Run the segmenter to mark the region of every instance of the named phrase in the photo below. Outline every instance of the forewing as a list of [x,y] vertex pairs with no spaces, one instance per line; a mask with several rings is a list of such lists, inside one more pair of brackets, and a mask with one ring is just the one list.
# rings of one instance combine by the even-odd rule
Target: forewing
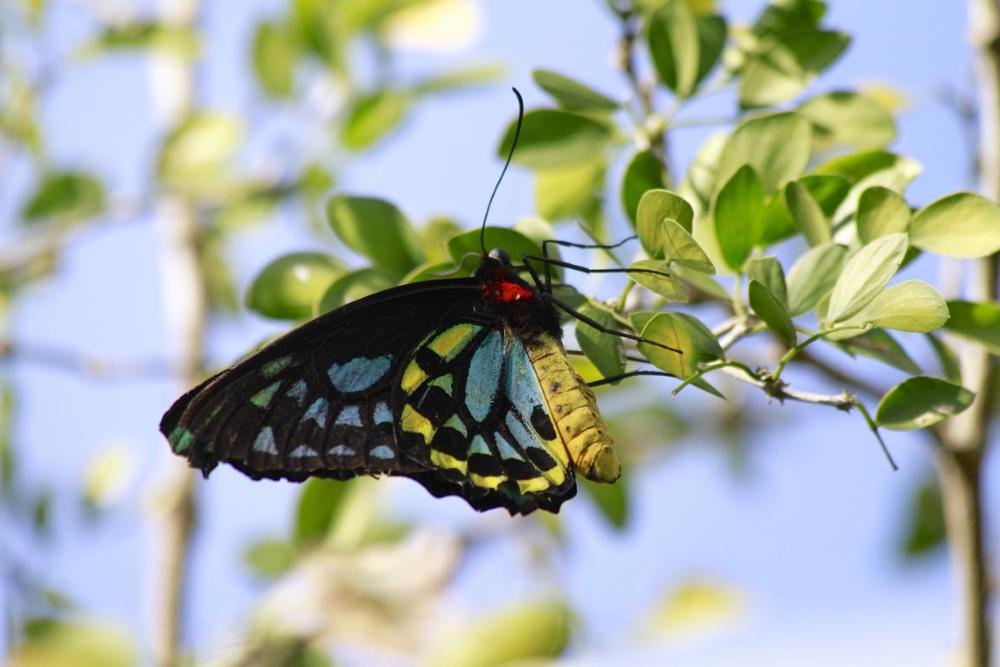
[[211,378],[181,397],[166,413],[159,427],[177,452],[207,474],[222,460],[254,478],[301,480],[311,475],[344,479],[359,474],[417,475],[431,467],[421,451],[412,457],[400,447],[393,424],[397,417],[392,404],[393,387],[398,385],[401,368],[420,341],[449,321],[472,312],[481,299],[477,280],[466,279],[415,284],[387,290],[317,318],[277,340],[231,368]]
[[525,514],[539,508],[554,511],[577,490],[566,450],[555,429],[536,374],[522,340],[501,322],[490,324],[461,321],[425,339],[416,349],[404,368],[392,403],[400,416],[397,438],[410,453],[433,466],[432,470],[411,475],[437,496],[460,495],[479,510],[503,506],[513,514]]

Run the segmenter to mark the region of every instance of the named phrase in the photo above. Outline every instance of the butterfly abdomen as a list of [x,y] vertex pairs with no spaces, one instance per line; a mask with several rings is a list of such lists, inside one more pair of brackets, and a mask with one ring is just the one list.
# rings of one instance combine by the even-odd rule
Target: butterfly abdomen
[[559,340],[547,334],[542,334],[533,338],[526,346],[554,422],[565,445],[575,470],[593,481],[614,482],[620,475],[620,467],[608,429],[597,408],[595,396],[590,388],[572,367]]

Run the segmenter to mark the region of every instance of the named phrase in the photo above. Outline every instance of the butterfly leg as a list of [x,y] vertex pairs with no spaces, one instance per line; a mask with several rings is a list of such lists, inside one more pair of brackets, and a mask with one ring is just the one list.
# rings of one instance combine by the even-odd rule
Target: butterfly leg
[[[563,261],[547,257],[531,255],[526,255],[521,258],[527,268],[530,261],[534,261],[541,262],[547,265],[553,265],[583,272],[588,274],[605,273],[643,273],[662,276],[670,278],[672,274],[654,269],[634,268],[592,268]],[[547,284],[546,292],[551,291]]]
[[[639,237],[635,235],[633,235],[613,244],[584,244],[554,239],[547,239],[542,242],[541,246],[543,258],[546,263],[549,259],[548,246],[550,244],[566,247],[570,247],[584,249],[600,249],[609,250],[617,248]],[[551,274],[546,264],[546,291],[551,292]]]
[[579,312],[549,293],[546,297],[551,303],[578,320],[601,332],[632,340],[638,343],[647,343],[682,355],[683,351],[677,348],[621,330],[606,327],[595,320]]

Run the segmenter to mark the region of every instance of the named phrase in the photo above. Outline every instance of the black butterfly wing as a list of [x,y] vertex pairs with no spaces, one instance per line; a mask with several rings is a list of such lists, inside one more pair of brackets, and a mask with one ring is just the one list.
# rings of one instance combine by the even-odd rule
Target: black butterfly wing
[[232,465],[252,477],[300,481],[312,475],[342,479],[361,474],[413,474],[434,468],[427,457],[400,452],[394,434],[393,383],[407,354],[430,332],[461,315],[473,315],[482,298],[478,281],[471,279],[417,283],[386,290],[326,314],[298,328],[186,393],[165,414],[159,426],[175,451],[207,474],[221,461]]

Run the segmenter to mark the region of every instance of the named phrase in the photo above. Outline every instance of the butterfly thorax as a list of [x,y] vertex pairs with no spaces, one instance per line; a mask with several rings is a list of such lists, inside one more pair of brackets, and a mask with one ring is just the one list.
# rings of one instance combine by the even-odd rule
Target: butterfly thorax
[[484,305],[488,313],[504,319],[518,335],[528,340],[532,339],[545,332],[560,341],[562,332],[558,316],[546,294],[531,286],[516,274],[506,254],[494,257],[495,252],[484,258],[475,276],[480,280]]

